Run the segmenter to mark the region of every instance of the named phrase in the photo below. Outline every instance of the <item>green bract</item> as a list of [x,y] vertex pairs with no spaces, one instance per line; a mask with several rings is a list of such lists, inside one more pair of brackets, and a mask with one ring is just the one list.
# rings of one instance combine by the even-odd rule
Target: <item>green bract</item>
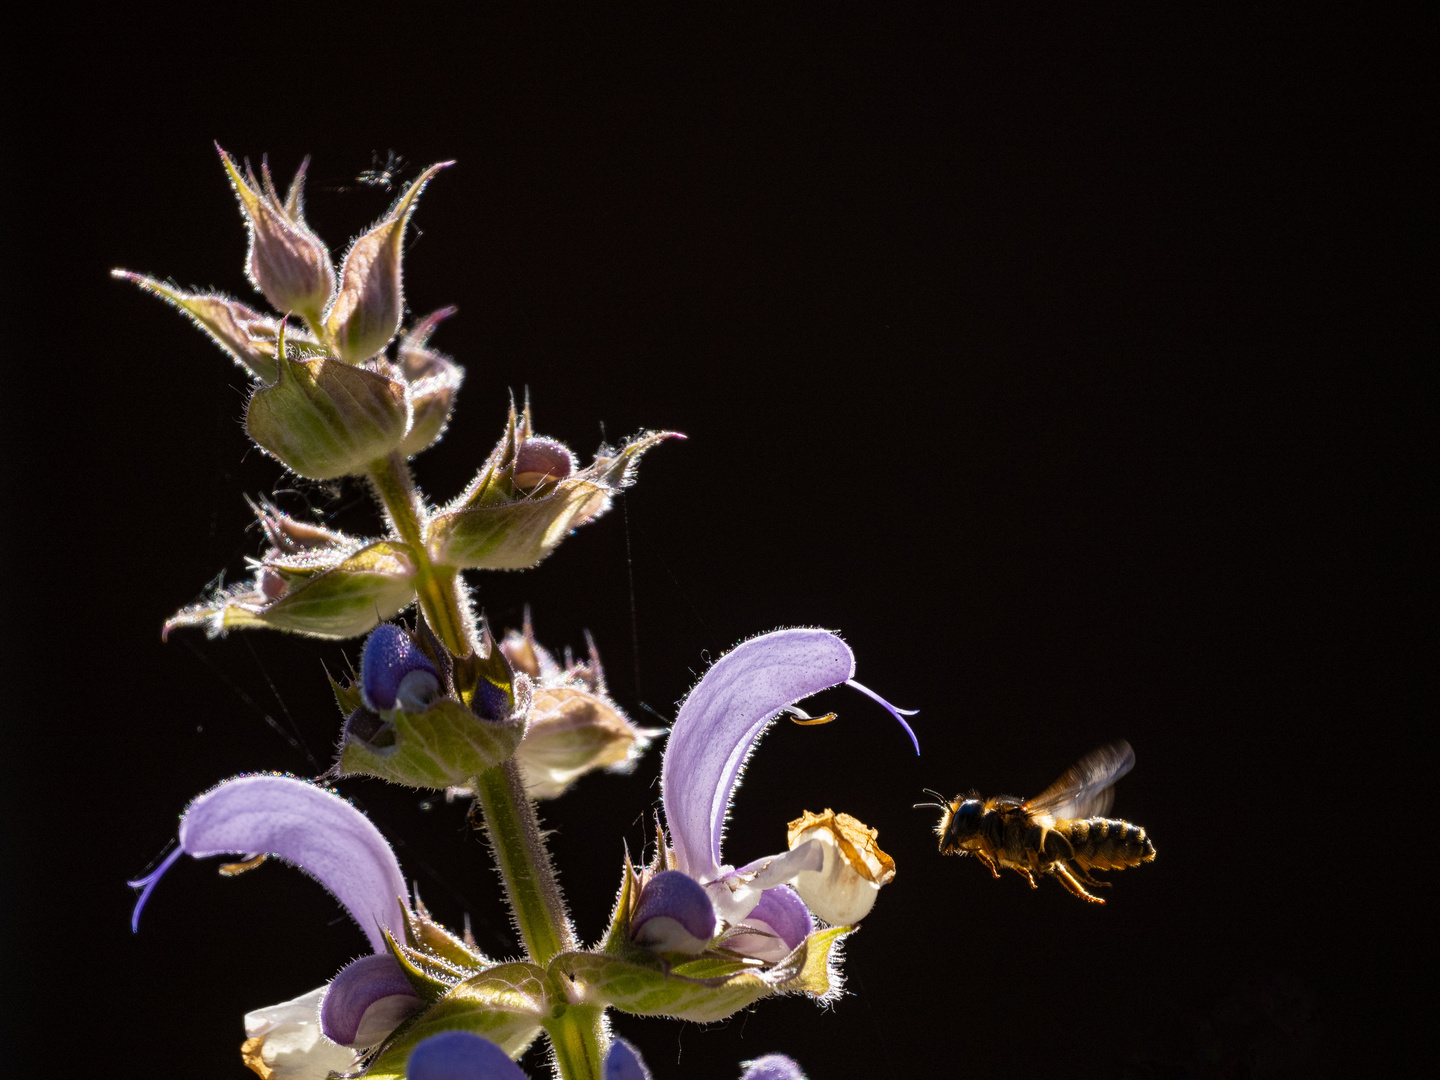
[[424,540],[433,563],[457,568],[524,569],[538,565],[572,530],[608,510],[612,496],[631,482],[640,456],[673,433],[651,433],[635,438],[615,454],[600,454],[590,467],[526,493],[514,484],[516,454],[530,436],[528,411],[519,423],[512,409],[508,433],[476,479],[460,498],[428,521]]
[[409,429],[410,415],[404,383],[365,369],[351,366],[332,356],[321,355],[302,359],[279,358],[277,381],[256,391],[247,406],[246,430],[254,441],[297,475],[318,481],[362,472],[373,462],[397,449]]
[[411,787],[439,789],[462,785],[479,773],[509,760],[523,737],[529,701],[529,684],[523,677],[516,682],[516,711],[507,722],[484,721],[459,702],[443,698],[423,713],[413,715],[397,709],[390,721],[369,741],[347,731],[342,744],[338,766],[339,776],[370,775]]
[[204,625],[211,637],[238,628],[263,627],[324,638],[349,638],[363,633],[402,610],[414,600],[415,561],[408,545],[389,540],[374,542],[351,553],[331,549],[305,556],[275,557],[261,566],[256,584],[222,592],[212,600],[180,611],[164,624],[165,634],[177,627]]

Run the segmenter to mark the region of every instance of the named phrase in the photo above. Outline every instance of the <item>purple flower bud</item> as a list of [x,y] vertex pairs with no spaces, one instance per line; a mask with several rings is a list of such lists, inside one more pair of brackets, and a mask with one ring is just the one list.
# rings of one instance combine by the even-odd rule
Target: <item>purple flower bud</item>
[[680,952],[694,954],[702,951],[715,936],[717,929],[717,918],[712,904],[704,888],[697,882],[680,871],[666,870],[655,874],[642,891],[631,922],[631,938],[637,945],[659,952]]
[[575,470],[575,459],[570,450],[563,444],[551,439],[530,437],[521,444],[516,454],[513,481],[517,488],[527,491],[532,490],[546,483],[552,483],[567,478]]
[[308,158],[302,164],[283,203],[277,195],[266,164],[262,164],[263,185],[256,181],[248,166],[243,176],[230,156],[216,144],[245,216],[251,241],[246,270],[251,281],[280,313],[297,312],[315,327],[335,288],[333,263],[325,245],[304,222],[302,209],[303,184]]
[[420,1007],[421,1002],[394,956],[386,953],[365,956],[346,966],[329,985],[320,1009],[321,1030],[325,1037],[340,1045],[359,1047],[373,1045],[383,1039],[405,1017]]
[[387,711],[398,706],[408,712],[423,712],[440,693],[439,672],[401,628],[392,624],[383,624],[376,628],[367,641],[362,657],[361,670],[362,699],[369,708],[377,712]]
[[525,1073],[494,1043],[468,1031],[450,1030],[427,1037],[417,1044],[407,1060],[405,1074],[408,1080],[526,1080]]
[[604,1061],[603,1072],[603,1080],[651,1080],[651,1075],[637,1049],[625,1039],[616,1038],[611,1044]]
[[742,1064],[744,1071],[740,1080],[806,1080],[805,1075],[796,1062],[783,1054],[769,1054]]

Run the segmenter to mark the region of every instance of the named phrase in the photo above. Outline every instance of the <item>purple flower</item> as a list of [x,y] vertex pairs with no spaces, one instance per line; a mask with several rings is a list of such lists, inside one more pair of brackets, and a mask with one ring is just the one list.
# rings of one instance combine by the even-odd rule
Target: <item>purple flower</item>
[[[723,825],[738,777],[758,737],[780,712],[821,690],[845,682],[880,703],[902,724],[918,751],[918,741],[899,710],[854,680],[855,658],[848,646],[836,635],[824,630],[797,628],[772,632],[744,642],[718,660],[684,701],[668,740],[662,772],[662,802],[678,869],[704,886],[718,914],[734,926],[755,912],[765,893],[785,883],[795,883],[803,900],[807,883],[823,881],[826,858],[822,843],[808,839],[791,851],[751,862],[737,870],[721,861]],[[793,901],[775,900],[772,912]],[[770,927],[782,941],[787,936]]]
[[408,712],[423,712],[440,693],[439,675],[434,666],[400,627],[392,624],[380,624],[367,640],[362,656],[361,669],[362,698],[367,706],[376,712],[386,712],[398,706]]
[[478,1035],[462,1030],[450,1030],[427,1037],[417,1044],[407,1060],[406,1069],[407,1080],[526,1080],[525,1074],[498,1045]]
[[294,864],[322,884],[338,900],[365,933],[375,953],[385,952],[384,928],[403,936],[406,886],[394,854],[378,829],[348,802],[321,787],[291,777],[275,775],[249,775],[226,781],[194,800],[181,818],[178,847],[152,874],[128,884],[142,889],[132,915],[132,929],[137,930],[140,915],[158,881],[182,853],[201,858],[224,854],[266,854]]
[[744,1071],[740,1080],[806,1080],[804,1073],[794,1061],[785,1055],[777,1054],[769,1054],[742,1064]]

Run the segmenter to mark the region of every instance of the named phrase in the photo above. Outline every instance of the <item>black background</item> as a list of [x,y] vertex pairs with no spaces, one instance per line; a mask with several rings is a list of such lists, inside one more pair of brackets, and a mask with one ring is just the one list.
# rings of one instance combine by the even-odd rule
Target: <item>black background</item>
[[[449,435],[415,464],[424,490],[445,499],[462,487],[499,434],[508,393],[530,391],[539,428],[582,452],[647,427],[687,433],[645,458],[638,486],[533,574],[470,575],[491,622],[514,626],[529,601],[541,641],[558,649],[594,632],[617,697],[640,723],[666,716],[711,659],[742,638],[785,624],[838,628],[857,652],[859,678],[918,715],[921,758],[877,707],[837,690],[814,702],[841,723],[772,729],[739,790],[725,851],[737,863],[781,848],[788,818],[832,805],[877,827],[900,872],[846,950],[847,994],[829,1011],[800,998],[766,1002],[713,1027],[617,1016],[659,1077],[735,1077],[742,1058],[790,1052],[813,1076],[1294,1076],[1345,1073],[1394,1051],[1386,1001],[1367,964],[1418,894],[1407,829],[1376,823],[1419,811],[1404,770],[1421,755],[1413,487],[1422,467],[1418,262],[1434,235],[1405,153],[1421,137],[1424,94],[1407,83],[1398,50],[1365,27],[1254,16],[992,21],[964,13],[826,7],[771,14],[558,18],[298,17],[293,10],[64,22],[11,44],[12,149],[6,187],[5,582],[5,1021],[8,1069],[24,1075],[240,1077],[241,1015],[319,986],[365,945],[320,887],[278,865],[233,881],[187,859],[170,872],[132,938],[125,884],[164,850],[187,799],[239,770],[321,771],[339,728],[323,677],[359,647],[260,634],[158,636],[161,621],[260,548],[241,495],[267,493],[356,531],[375,531],[360,487],[297,483],[245,442],[242,375],[173,312],[105,274],[116,265],[260,301],[242,277],[243,229],[209,140],[288,173],[310,152],[309,220],[338,253],[393,197],[354,178],[394,149],[406,179],[432,160],[458,159],[423,195],[406,258],[406,300],[416,314],[459,304],[434,341],[469,370]],[[1085,750],[1122,736],[1138,751],[1114,812],[1147,826],[1161,857],[1118,878],[1104,909],[936,854],[921,787],[1035,793]],[[387,834],[436,915],[502,955],[515,949],[486,853],[458,806],[363,780],[342,785]],[[638,852],[659,793],[657,750],[629,777],[598,776],[542,811],[582,936],[602,930],[626,842]]]

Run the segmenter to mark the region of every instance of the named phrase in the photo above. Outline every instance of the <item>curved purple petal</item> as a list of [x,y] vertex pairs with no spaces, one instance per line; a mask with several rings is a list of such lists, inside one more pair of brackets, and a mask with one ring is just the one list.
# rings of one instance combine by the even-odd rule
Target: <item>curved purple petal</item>
[[[392,624],[380,624],[367,640],[362,656],[361,667],[362,697],[368,707],[378,712],[394,708],[403,685],[416,690],[428,690],[432,696],[439,689],[439,677],[435,667],[400,627]],[[416,677],[425,684],[422,688],[415,685]]]
[[523,1071],[494,1043],[468,1031],[450,1030],[427,1037],[417,1044],[407,1060],[406,1073],[407,1080],[527,1080]]
[[603,1072],[603,1080],[652,1080],[650,1072],[636,1048],[625,1039],[615,1038],[612,1043],[604,1061]]
[[724,822],[735,781],[758,736],[782,709],[824,689],[847,680],[854,674],[854,655],[837,635],[823,630],[798,628],[777,631],[748,640],[718,659],[683,702],[669,737],[662,769],[662,800],[679,868],[702,882],[712,880],[721,869],[720,844]]
[[342,904],[364,932],[377,953],[386,951],[382,927],[400,933],[404,928],[402,898],[408,893],[398,863],[380,831],[359,811],[338,796],[318,786],[282,775],[251,775],[224,782],[192,802],[181,819],[179,836],[182,850],[196,858],[225,854],[265,853],[293,863],[322,884]]
[[325,1037],[339,1045],[356,1046],[362,1018],[369,1007],[384,998],[409,995],[417,1008],[421,1002],[396,959],[389,953],[377,953],[359,959],[346,966],[329,985],[320,1008],[321,1030]]
[[763,922],[786,944],[788,951],[795,949],[814,930],[814,920],[807,906],[798,894],[790,886],[781,885],[764,891],[759,902],[746,919],[746,923]]
[[783,1054],[768,1054],[752,1061],[743,1063],[744,1069],[741,1080],[806,1080],[805,1075],[796,1062]]
[[717,929],[716,913],[706,890],[692,878],[677,870],[666,870],[658,873],[647,883],[641,893],[631,923],[631,937],[637,944],[660,951],[698,952],[715,936]]

